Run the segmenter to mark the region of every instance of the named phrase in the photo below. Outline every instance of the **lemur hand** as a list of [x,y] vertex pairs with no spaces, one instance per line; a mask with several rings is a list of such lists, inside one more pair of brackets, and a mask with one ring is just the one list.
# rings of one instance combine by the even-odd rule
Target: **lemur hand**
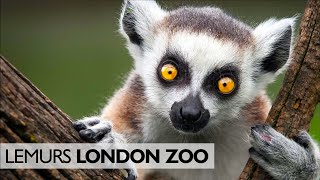
[[[126,142],[122,135],[112,131],[112,124],[110,121],[102,120],[101,121],[99,117],[86,117],[86,118],[73,122],[73,125],[75,129],[79,132],[80,137],[86,141],[90,142],[109,143],[124,143]],[[126,170],[128,175],[126,180],[133,180],[137,178],[137,173],[136,169],[133,164],[128,164],[130,168]]]
[[318,180],[320,175],[320,154],[319,149],[307,132],[303,131],[293,140],[287,138],[275,130],[271,127],[266,125],[258,125],[252,128],[251,127],[250,141],[253,147],[248,150],[252,159],[269,173],[274,178],[278,180],[289,180],[293,179],[300,180]]

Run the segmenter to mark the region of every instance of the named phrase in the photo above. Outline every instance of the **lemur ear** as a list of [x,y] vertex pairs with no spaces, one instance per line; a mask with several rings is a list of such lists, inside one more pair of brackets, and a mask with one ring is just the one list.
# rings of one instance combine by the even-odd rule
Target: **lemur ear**
[[131,43],[136,45],[141,46],[146,38],[148,38],[152,25],[158,20],[164,16],[164,12],[157,3],[153,0],[125,0],[122,10],[120,21],[120,31],[122,35],[128,39]]
[[257,61],[255,65],[257,65],[259,69],[258,71],[260,75],[267,74],[279,74],[283,70],[286,65],[288,61],[291,49],[292,39],[292,35],[294,24],[296,18],[287,18],[279,20],[271,19],[264,22],[257,26],[253,32],[256,42],[256,49],[255,54]]

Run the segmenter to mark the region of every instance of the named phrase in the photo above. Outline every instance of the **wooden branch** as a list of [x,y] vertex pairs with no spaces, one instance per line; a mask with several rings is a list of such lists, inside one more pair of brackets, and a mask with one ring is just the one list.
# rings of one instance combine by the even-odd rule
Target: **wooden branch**
[[[308,130],[316,106],[320,100],[320,21],[320,0],[308,0],[306,8],[300,26],[299,33],[296,39],[292,56],[292,62],[285,75],[284,81],[281,89],[270,111],[266,122],[270,124],[278,131],[291,138],[297,134],[301,130]],[[246,180],[250,179],[254,180],[271,179],[267,174],[250,159],[240,176],[240,180]]]
[[[27,79],[7,61],[2,57],[0,57],[0,79],[1,84],[0,93],[0,142],[5,143],[79,143],[83,142],[78,135],[72,126],[70,118],[57,107]],[[0,177],[4,179],[90,179],[124,179],[119,170],[94,170],[88,169],[84,170],[78,169],[45,169],[41,170],[23,169],[13,169],[11,170],[0,170]]]

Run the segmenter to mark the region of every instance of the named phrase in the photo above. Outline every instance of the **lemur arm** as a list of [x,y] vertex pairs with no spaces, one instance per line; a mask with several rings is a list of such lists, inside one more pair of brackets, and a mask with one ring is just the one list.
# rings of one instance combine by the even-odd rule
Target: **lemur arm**
[[[132,71],[129,76],[127,81],[125,82],[125,86],[118,90],[103,109],[100,115],[91,117],[84,118],[80,120],[75,123],[75,127],[79,132],[81,137],[91,142],[113,142],[115,137],[121,142],[138,142],[141,134],[141,113],[143,110],[144,101],[145,101],[143,93],[143,86],[138,75],[137,77]],[[103,134],[110,133],[108,132],[112,132],[110,136],[103,137]]]
[[[119,144],[127,142],[135,142],[139,141],[141,131],[140,126],[140,115],[144,104],[143,87],[139,78],[133,73],[131,73],[126,83],[126,85],[116,92],[109,102],[104,108],[99,116],[86,117],[78,121],[74,122],[74,126],[77,131],[79,131],[79,135],[85,140],[89,142],[110,143],[117,143]],[[133,164],[128,164],[129,169],[127,169],[128,175],[127,179],[136,179],[137,175],[137,171]]]

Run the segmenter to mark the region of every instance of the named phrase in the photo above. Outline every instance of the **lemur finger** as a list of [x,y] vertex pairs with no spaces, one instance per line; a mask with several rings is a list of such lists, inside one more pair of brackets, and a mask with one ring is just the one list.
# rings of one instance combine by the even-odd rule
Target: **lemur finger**
[[294,141],[303,147],[307,149],[310,148],[312,141],[311,137],[309,135],[306,131],[301,131],[297,136],[293,138]]
[[267,130],[269,127],[265,125],[256,125],[256,126],[251,128],[250,138],[250,142],[252,146],[253,146],[255,150],[262,154],[266,155],[271,152],[265,151],[268,149],[264,148],[270,146],[271,141],[273,137],[269,134]]
[[93,126],[99,123],[100,121],[100,119],[99,118],[94,116],[95,117],[87,117],[83,119],[73,122],[73,124],[74,128],[78,131],[85,129],[91,126]]
[[97,142],[101,140],[104,136],[110,132],[111,132],[112,126],[108,121],[101,121],[100,123],[90,127],[87,129],[81,130],[79,133],[81,137],[82,138],[91,142]]
[[249,150],[249,154],[252,159],[258,164],[263,167],[264,166],[270,166],[270,164],[267,159],[260,154],[252,147]]
[[97,142],[94,138],[94,132],[90,129],[83,129],[85,130],[80,130],[79,133],[80,137],[84,140],[90,142]]
[[307,154],[311,157],[311,161],[320,161],[320,152],[319,147],[309,134],[305,131],[301,131],[293,140],[302,147],[306,150]]
[[74,128],[78,131],[85,129],[86,129],[86,125],[81,122],[77,121],[72,123]]

